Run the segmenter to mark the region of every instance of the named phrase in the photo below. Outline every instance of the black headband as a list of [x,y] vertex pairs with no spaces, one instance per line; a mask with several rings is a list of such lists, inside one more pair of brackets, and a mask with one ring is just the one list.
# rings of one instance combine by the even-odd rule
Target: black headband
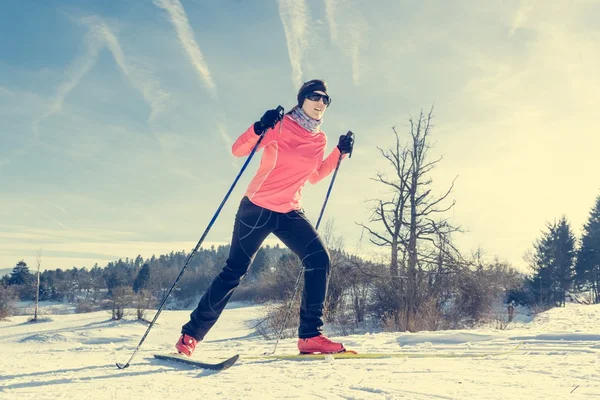
[[325,83],[321,81],[315,81],[311,83],[302,87],[299,92],[297,97],[298,103],[298,105],[301,107],[305,98],[309,93],[317,91],[321,91],[327,93],[327,88]]

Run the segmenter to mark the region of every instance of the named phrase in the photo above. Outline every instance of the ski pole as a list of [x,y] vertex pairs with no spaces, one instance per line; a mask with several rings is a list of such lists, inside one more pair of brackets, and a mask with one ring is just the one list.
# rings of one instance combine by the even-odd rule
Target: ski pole
[[[272,352],[270,353],[264,353],[267,354],[275,354],[279,341],[284,330],[288,320],[291,313],[291,308],[298,291],[301,278],[302,274],[302,269],[298,276],[295,286],[293,294],[291,298],[289,306],[280,331],[278,335],[276,343]],[[315,229],[318,231],[322,217],[332,189],[334,182],[342,160],[344,154],[340,154],[330,185],[327,192],[326,197],[319,216]],[[354,132],[348,131],[345,137],[354,137]],[[350,159],[352,155],[352,149],[349,155]]]
[[[139,349],[145,340],[151,329],[155,323],[163,309],[166,302],[185,271],[189,263],[203,242],[226,202],[238,181],[248,165],[264,137],[264,134],[262,134],[255,145],[221,203],[195,247],[190,254],[175,281],[167,293],[160,306],[157,312],[130,358],[125,365],[119,363],[115,363],[119,369],[124,369],[128,367]],[[283,119],[284,110],[282,106],[278,106],[276,110],[277,110]]]
[[[330,185],[327,192],[326,197],[319,216],[315,229],[318,230],[319,226],[327,204],[332,188],[342,160],[344,154],[340,154],[335,171],[334,172]],[[350,131],[348,131],[345,137],[349,137],[353,138],[354,137],[354,133]],[[352,154],[352,149],[349,154],[349,158],[351,158]]]

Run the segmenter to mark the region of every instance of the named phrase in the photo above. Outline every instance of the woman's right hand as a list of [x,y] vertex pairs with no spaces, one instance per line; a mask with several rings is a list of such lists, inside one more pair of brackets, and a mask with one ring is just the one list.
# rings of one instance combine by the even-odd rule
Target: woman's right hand
[[268,129],[274,128],[277,123],[283,119],[283,109],[277,108],[278,109],[273,109],[266,111],[259,121],[255,122],[254,126],[254,130],[255,134],[260,135],[264,134]]

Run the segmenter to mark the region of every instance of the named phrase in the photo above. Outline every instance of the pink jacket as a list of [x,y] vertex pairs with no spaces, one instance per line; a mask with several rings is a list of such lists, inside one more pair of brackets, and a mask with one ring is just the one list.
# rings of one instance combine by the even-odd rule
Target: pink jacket
[[[301,209],[301,192],[306,181],[315,184],[329,175],[335,168],[340,155],[337,145],[327,158],[323,160],[324,153],[327,143],[327,137],[323,132],[315,133],[309,132],[294,121],[289,115],[285,115],[283,120],[272,129],[267,131],[257,150],[264,149],[259,168],[256,174],[250,183],[245,194],[254,204],[273,211],[284,213]],[[238,157],[248,156],[260,137],[254,133],[253,124],[236,140],[232,147],[232,154]]]

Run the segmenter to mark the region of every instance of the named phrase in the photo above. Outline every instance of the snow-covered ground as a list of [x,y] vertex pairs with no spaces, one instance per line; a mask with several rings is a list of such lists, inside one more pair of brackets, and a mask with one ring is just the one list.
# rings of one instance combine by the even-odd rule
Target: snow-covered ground
[[[252,320],[262,315],[263,307],[234,304],[226,310],[218,323],[198,349],[193,358],[205,360],[221,359],[239,353],[242,357],[232,369],[218,373],[193,369],[154,359],[151,354],[171,352],[181,325],[187,321],[189,311],[164,311],[130,367],[124,370],[117,369],[115,362],[126,363],[145,331],[146,325],[131,321],[113,322],[107,312],[49,316],[49,321],[33,324],[27,322],[28,317],[20,316],[0,323],[0,399],[252,399],[581,399],[600,398],[600,306],[571,305],[543,313],[530,322],[511,325],[505,330],[487,329],[410,333],[386,333],[355,335],[340,338],[347,347],[363,352],[406,352],[444,355],[450,353],[461,356],[455,358],[437,357],[320,361],[283,361],[248,359],[273,349],[274,342],[265,340],[252,330]],[[285,339],[278,347],[278,354],[296,354],[295,340]]]

